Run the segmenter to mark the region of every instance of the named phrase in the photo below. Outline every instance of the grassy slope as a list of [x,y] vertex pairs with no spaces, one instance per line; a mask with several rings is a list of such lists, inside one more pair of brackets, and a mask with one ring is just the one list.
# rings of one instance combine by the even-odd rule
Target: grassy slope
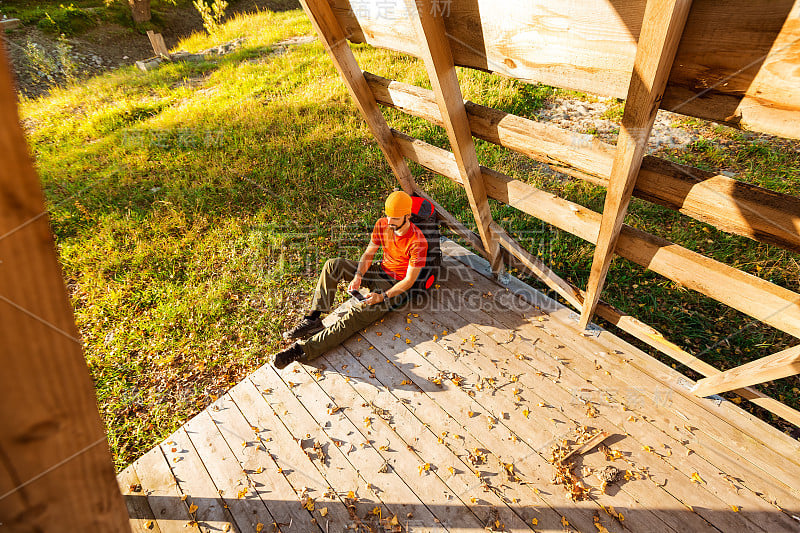
[[[179,47],[193,52],[245,34],[245,48],[223,58],[199,64],[172,64],[146,74],[129,67],[53,93],[47,98],[22,101],[23,116],[49,204],[57,244],[117,465],[121,468],[174,430],[179,424],[264,361],[280,344],[280,332],[299,316],[325,258],[340,255],[357,258],[394,179],[319,42],[290,47],[286,53],[271,53],[280,39],[312,32],[301,11],[235,17],[214,37],[195,35]],[[649,322],[722,369],[789,345],[790,338],[755,324],[722,343],[717,342],[746,325],[747,318],[619,259],[612,266],[605,298]],[[634,224],[797,290],[798,256],[721,233],[661,208],[635,201],[629,219]],[[798,154],[750,142],[740,153],[718,153],[710,143],[697,143],[682,159],[714,169],[721,160],[744,173],[741,177],[796,194],[800,189]],[[548,260],[559,273],[585,286],[591,259],[591,247],[566,233],[550,230],[510,208],[493,204],[493,214]],[[478,141],[480,161],[601,211],[604,190],[578,181],[562,181],[508,151]],[[460,72],[466,97],[526,116],[554,91],[475,72]],[[424,69],[416,60],[358,45],[355,51],[365,70],[426,86]],[[413,167],[419,182],[465,222],[471,220],[465,194],[449,181]],[[440,129],[389,110],[391,125],[446,148],[446,138]],[[800,402],[797,379],[779,381],[768,389],[796,408]],[[738,135],[727,130],[713,135]]]

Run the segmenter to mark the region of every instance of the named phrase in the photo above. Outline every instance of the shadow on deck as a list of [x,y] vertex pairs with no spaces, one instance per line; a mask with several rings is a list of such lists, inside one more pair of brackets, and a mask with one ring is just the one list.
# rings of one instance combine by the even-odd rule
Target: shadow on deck
[[[486,264],[455,244],[444,243],[446,273],[439,288],[424,302],[410,303],[308,365],[293,364],[282,371],[263,366],[118,475],[135,531],[469,531],[753,531],[797,531],[800,527],[800,444],[730,402],[693,398],[689,379],[606,331],[580,333],[571,311],[515,280],[505,287],[485,277]],[[573,447],[599,430],[610,434],[602,446],[575,456],[567,484],[554,484],[553,446]],[[618,478],[603,489],[600,476],[610,465],[618,469]],[[572,501],[570,491],[587,497]]]

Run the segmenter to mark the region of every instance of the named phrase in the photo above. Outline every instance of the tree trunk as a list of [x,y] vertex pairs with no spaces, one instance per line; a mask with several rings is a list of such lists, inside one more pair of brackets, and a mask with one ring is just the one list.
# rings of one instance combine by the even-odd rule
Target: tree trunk
[[151,18],[150,0],[128,0],[129,5],[131,8],[133,20],[136,23],[148,22]]

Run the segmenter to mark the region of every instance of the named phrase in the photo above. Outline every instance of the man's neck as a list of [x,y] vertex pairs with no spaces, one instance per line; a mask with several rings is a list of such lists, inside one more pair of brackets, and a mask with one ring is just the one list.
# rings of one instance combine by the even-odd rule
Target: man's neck
[[409,232],[411,224],[410,220],[407,220],[403,226],[397,230],[395,230],[395,234],[402,237],[403,236]]

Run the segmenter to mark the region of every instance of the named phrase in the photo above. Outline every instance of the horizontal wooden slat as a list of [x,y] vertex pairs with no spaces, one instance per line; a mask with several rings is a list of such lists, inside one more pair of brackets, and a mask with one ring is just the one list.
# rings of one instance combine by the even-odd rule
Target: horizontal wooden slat
[[691,391],[698,396],[705,396],[722,393],[743,386],[752,385],[793,375],[800,373],[800,346],[796,346],[728,370],[714,376],[705,378],[699,381]]
[[[725,231],[800,252],[800,198],[772,191],[712,172],[674,163],[652,156],[645,156],[632,195],[675,210]],[[466,107],[473,135],[479,138],[521,153],[551,166],[555,169],[602,186],[607,185],[614,154],[614,146],[587,134],[579,134],[467,101]],[[377,102],[441,125],[441,115],[435,103],[432,91],[364,72]]]
[[[685,351],[667,339],[661,332],[632,316],[601,300],[596,309],[597,315],[648,345],[704,376],[714,376],[723,372]],[[544,272],[539,265],[543,264],[540,260],[523,249],[518,244],[507,242],[511,237],[506,234],[498,239],[504,248],[504,260],[510,266],[538,277],[553,290],[551,283],[563,285],[562,290],[555,290],[577,310],[580,310],[584,292],[548,269]],[[730,389],[742,397],[793,424],[800,427],[800,412],[772,397],[750,387]],[[467,240],[480,253],[484,253],[479,238],[439,205],[435,204],[437,212],[448,227]],[[573,302],[562,293],[577,295]]]
[[[689,250],[666,240],[624,225],[616,249],[617,254],[683,285],[751,316],[762,322],[800,338],[800,296],[796,293]],[[487,168],[481,166],[489,197],[496,199],[592,243],[596,242],[601,215],[584,207]],[[452,153],[393,130],[404,156],[459,183]]]
[[[800,139],[800,107],[796,98],[800,77],[796,58],[800,49],[800,3],[793,8],[794,0],[777,0],[769,2],[697,0],[693,3],[661,106],[684,114],[739,125],[749,129]],[[612,2],[530,2],[523,0],[510,0],[498,6],[486,0],[482,2],[440,2],[456,64],[493,72],[517,79],[616,97],[625,97],[631,75],[645,4],[643,0],[616,0]],[[419,56],[418,44],[401,0],[360,2],[354,14],[347,0],[333,0],[334,11],[349,39]]]

